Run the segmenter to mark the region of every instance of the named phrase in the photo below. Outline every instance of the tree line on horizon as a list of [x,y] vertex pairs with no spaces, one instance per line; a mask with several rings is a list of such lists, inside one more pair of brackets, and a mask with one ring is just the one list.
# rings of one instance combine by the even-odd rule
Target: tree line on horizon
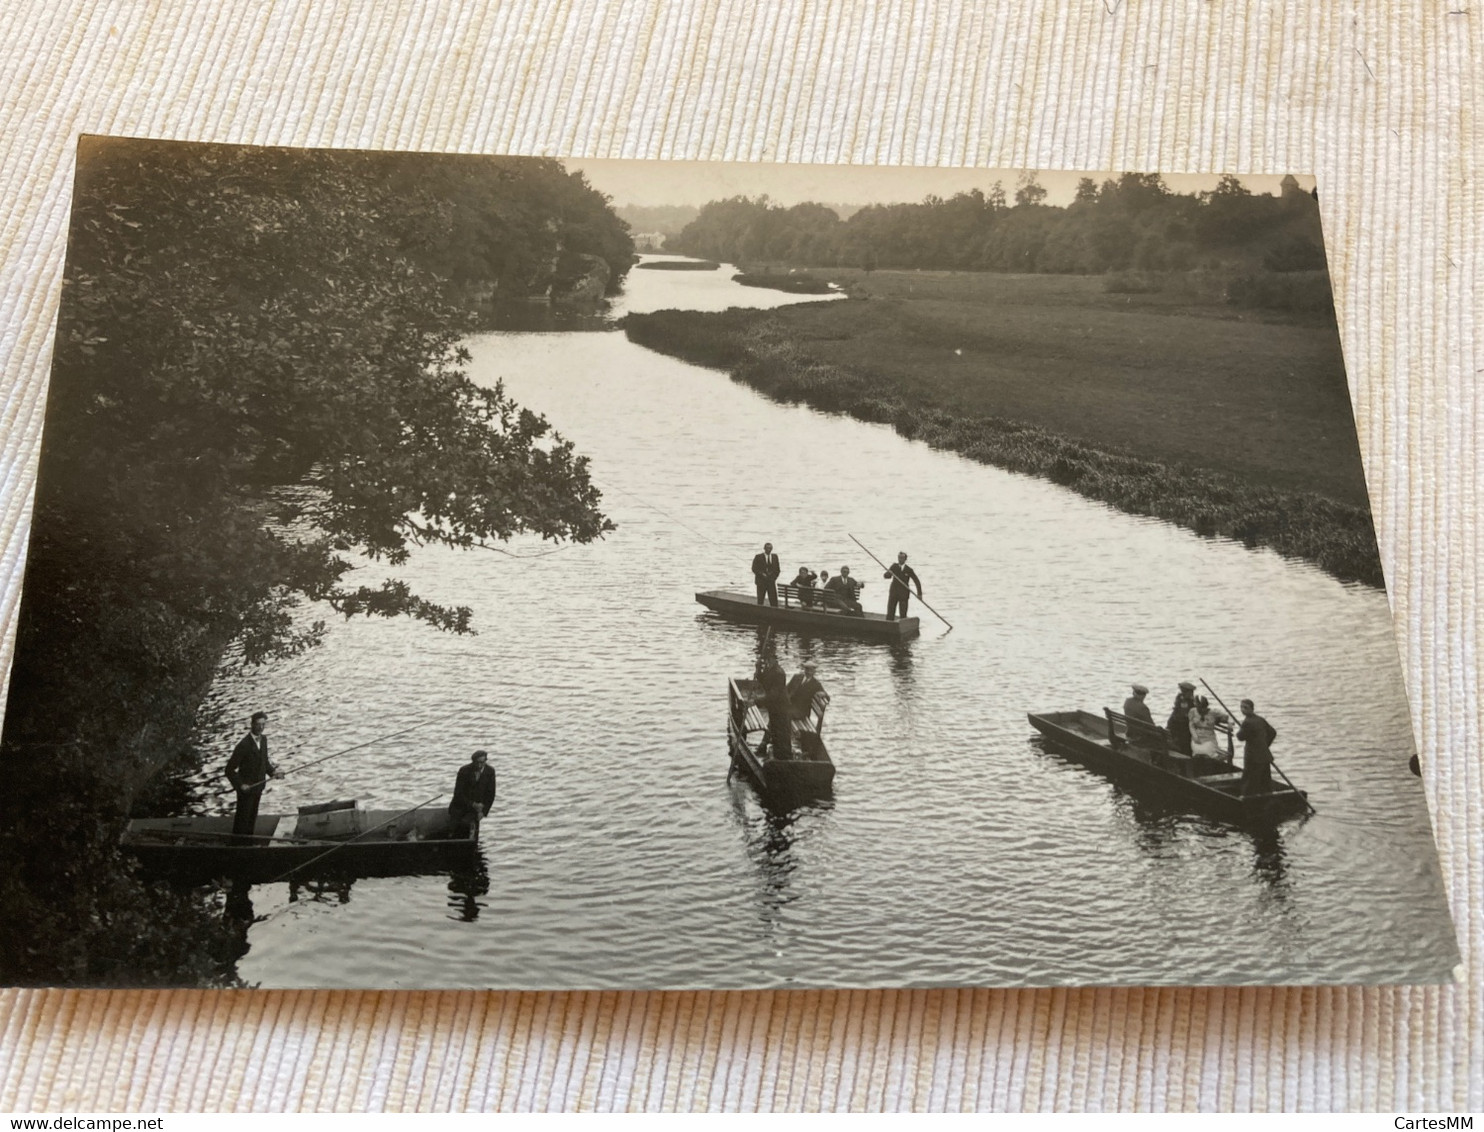
[[1223,176],[1212,190],[1188,194],[1172,192],[1158,174],[1127,173],[1100,182],[1083,177],[1069,205],[1047,205],[1045,188],[1027,174],[1009,196],[1002,183],[945,197],[930,195],[921,201],[868,205],[842,219],[833,209],[812,202],[783,207],[766,197],[738,196],[706,203],[692,222],[666,243],[666,251],[731,263],[782,262],[804,266],[1079,274],[1135,271],[1158,272],[1237,268],[1279,273],[1324,271],[1326,265],[1317,199],[1290,182],[1280,195],[1254,194],[1234,175]]

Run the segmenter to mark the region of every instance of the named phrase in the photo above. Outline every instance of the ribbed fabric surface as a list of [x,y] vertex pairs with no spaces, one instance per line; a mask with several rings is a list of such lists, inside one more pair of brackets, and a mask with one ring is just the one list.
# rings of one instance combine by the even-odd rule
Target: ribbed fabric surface
[[633,157],[1317,174],[1344,344],[1439,845],[1466,962],[1455,988],[526,994],[0,991],[0,1108],[50,1111],[240,1109],[1431,1109],[1484,1108],[1484,916],[1479,673],[1480,490],[1481,128],[1484,10],[1468,0],[1332,4],[1174,0],[831,2],[827,0],[521,0],[461,3],[406,0],[12,0],[0,8],[0,312],[4,663],[9,662],[65,239],[75,136],[87,132],[255,143]]

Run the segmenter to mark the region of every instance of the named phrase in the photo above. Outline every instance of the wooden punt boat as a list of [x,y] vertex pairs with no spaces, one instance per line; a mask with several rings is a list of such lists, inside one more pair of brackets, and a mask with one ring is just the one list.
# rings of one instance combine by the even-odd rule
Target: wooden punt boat
[[477,841],[469,837],[454,837],[446,808],[425,808],[407,812],[359,809],[353,801],[304,807],[298,814],[260,814],[251,836],[233,836],[231,815],[131,820],[120,841],[123,848],[137,857],[146,870],[181,882],[203,882],[220,878],[259,883],[278,881],[291,873],[295,879],[328,875],[358,877],[443,873],[477,864]]
[[806,718],[792,721],[792,758],[775,758],[768,736],[767,712],[760,706],[762,686],[757,680],[731,679],[728,683],[729,708],[728,733],[732,770],[744,773],[761,793],[773,799],[785,801],[830,792],[836,771],[820,733],[824,714],[829,702],[829,694],[821,692],[816,695]]
[[728,618],[754,623],[763,623],[805,632],[891,641],[909,640],[919,635],[919,622],[917,617],[890,619],[881,614],[866,612],[858,614],[827,606],[821,590],[801,591],[790,585],[778,585],[780,605],[757,604],[755,595],[719,590],[697,592],[696,601]]
[[1241,772],[1226,760],[1186,756],[1169,748],[1167,733],[1161,728],[1129,720],[1119,713],[1105,710],[1103,717],[1083,710],[1029,714],[1029,721],[1050,745],[1106,776],[1150,797],[1185,808],[1194,808],[1238,824],[1277,821],[1307,809],[1306,794],[1276,780],[1266,793],[1241,796]]

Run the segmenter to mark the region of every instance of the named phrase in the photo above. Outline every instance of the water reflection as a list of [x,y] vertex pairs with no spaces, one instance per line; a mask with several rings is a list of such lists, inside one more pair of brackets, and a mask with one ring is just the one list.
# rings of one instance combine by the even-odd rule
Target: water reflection
[[[1218,853],[1226,845],[1245,840],[1251,852],[1250,875],[1282,903],[1289,895],[1288,856],[1281,824],[1235,825],[1131,792],[1115,781],[1102,779],[1110,794],[1118,826],[1143,857],[1152,860],[1174,860],[1186,855],[1190,846],[1214,847]],[[1029,739],[1029,745],[1092,778],[1100,777],[1038,735]]]
[[913,661],[914,641],[894,641],[889,643],[890,657],[889,670],[895,696],[902,711],[907,711],[915,702],[915,686]]
[[1280,831],[1277,827],[1257,828],[1247,831],[1253,850],[1252,874],[1271,889],[1274,896],[1285,902],[1289,895],[1288,862],[1284,841]]
[[224,921],[232,937],[233,942],[228,961],[234,964],[249,952],[250,947],[249,932],[252,925],[266,918],[256,915],[251,898],[252,884],[239,880],[232,880],[226,893],[224,908]]
[[492,305],[480,315],[485,330],[504,333],[605,332],[615,330],[615,321],[611,305],[605,302],[591,309],[568,308],[535,301],[509,301]]
[[470,924],[477,921],[481,912],[488,904],[482,898],[489,892],[490,882],[486,860],[482,851],[478,855],[475,869],[467,872],[456,872],[451,874],[448,884],[448,907],[452,914],[451,918]]
[[350,876],[328,875],[311,879],[290,880],[288,898],[290,903],[349,904],[351,892],[354,881]]
[[1117,814],[1130,839],[1145,856],[1155,859],[1177,856],[1176,847],[1187,817],[1179,810],[1129,792],[1116,783],[1110,783]]
[[782,926],[786,909],[800,897],[793,884],[802,867],[797,846],[834,807],[833,799],[820,799],[797,805],[780,805],[754,794],[746,784],[739,781],[732,786],[732,814],[744,838],[746,854],[755,871],[757,882],[753,892],[758,921],[766,938],[775,939]]
[[1219,853],[1243,843],[1251,858],[1247,873],[1281,905],[1288,897],[1288,861],[1282,826],[1277,824],[1231,825],[1216,818],[1197,815],[1130,793],[1114,783],[1112,787],[1121,809],[1131,820],[1133,841],[1143,853],[1152,858],[1175,859],[1190,855],[1188,850],[1205,848]]

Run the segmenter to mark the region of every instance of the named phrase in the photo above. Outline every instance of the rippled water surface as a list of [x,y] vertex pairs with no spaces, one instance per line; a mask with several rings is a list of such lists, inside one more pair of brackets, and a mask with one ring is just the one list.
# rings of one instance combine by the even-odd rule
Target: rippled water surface
[[[219,678],[212,702],[228,714],[213,742],[224,758],[251,708],[273,711],[276,759],[287,765],[421,723],[422,727],[273,784],[264,811],[341,796],[402,808],[442,793],[476,745],[491,750],[501,790],[484,838],[485,876],[361,880],[338,892],[259,887],[242,977],[273,986],[683,987],[1412,981],[1446,979],[1456,958],[1422,794],[1406,765],[1412,741],[1385,596],[1274,556],[1117,513],[1061,489],[905,441],[886,428],[772,403],[724,377],[632,346],[620,332],[492,334],[472,342],[476,380],[499,380],[588,454],[617,531],[595,546],[557,549],[521,539],[501,553],[424,550],[400,573],[429,599],[473,605],[480,635],[457,639],[406,622],[334,621],[327,645],[298,661]],[[833,799],[788,813],[771,812],[726,773],[725,678],[751,674],[759,636],[696,605],[695,590],[748,584],[750,555],[771,539],[789,576],[802,563],[868,577],[867,608],[885,608],[880,578],[849,533],[884,557],[906,548],[952,633],[921,608],[923,637],[901,646],[780,635],[785,666],[813,657],[834,700],[824,731],[838,771]],[[1167,711],[1176,679],[1203,675],[1229,703],[1250,695],[1279,731],[1278,762],[1310,794],[1320,814],[1259,835],[1149,805],[1038,744],[1026,712],[1121,704],[1129,680],[1148,682],[1156,714]],[[632,272],[627,309],[776,305],[792,297],[738,287],[720,273]]]

